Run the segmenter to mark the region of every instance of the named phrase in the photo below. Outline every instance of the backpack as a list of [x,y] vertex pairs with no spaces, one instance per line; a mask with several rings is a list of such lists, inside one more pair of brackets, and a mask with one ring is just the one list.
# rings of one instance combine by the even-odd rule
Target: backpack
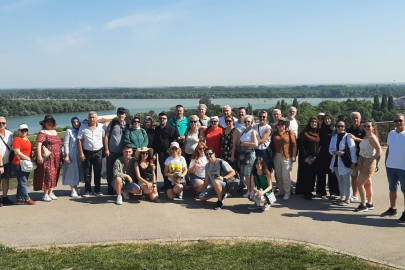
[[[117,119],[113,119],[115,120],[112,120],[111,124],[110,133],[113,130],[116,125],[119,125],[119,123]],[[127,122],[125,125],[127,130],[129,129],[129,125]],[[120,129],[121,127],[122,135],[124,133],[122,128],[120,124]],[[110,144],[110,140],[108,140],[108,145]]]

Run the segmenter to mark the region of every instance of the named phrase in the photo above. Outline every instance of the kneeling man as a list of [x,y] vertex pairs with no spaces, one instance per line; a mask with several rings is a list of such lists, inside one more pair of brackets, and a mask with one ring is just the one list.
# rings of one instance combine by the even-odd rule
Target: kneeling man
[[[226,161],[216,158],[214,151],[212,147],[205,149],[205,154],[209,162],[205,167],[205,178],[204,183],[202,186],[203,192],[201,192],[199,197],[201,201],[205,201],[212,197],[217,196],[218,200],[214,209],[214,210],[218,210],[222,208],[223,204],[228,192],[232,194],[237,190],[239,183],[231,179],[235,176],[235,172],[230,165]],[[210,179],[214,185],[207,189]],[[228,184],[227,186],[227,181],[233,181]]]
[[117,159],[114,164],[113,171],[113,178],[112,185],[116,191],[117,197],[116,205],[122,205],[122,196],[126,200],[130,198],[129,193],[140,194],[141,190],[137,182],[134,165],[136,160],[132,155],[133,154],[133,150],[131,145],[125,145],[123,151],[123,156]]

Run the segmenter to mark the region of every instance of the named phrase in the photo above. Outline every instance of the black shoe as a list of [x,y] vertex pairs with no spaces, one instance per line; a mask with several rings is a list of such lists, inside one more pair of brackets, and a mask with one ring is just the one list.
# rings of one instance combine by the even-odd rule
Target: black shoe
[[223,203],[222,202],[218,200],[215,207],[214,206],[214,210],[218,210],[222,209]]
[[227,193],[223,194],[222,195],[221,204],[222,202],[222,205],[227,197]]
[[313,197],[311,195],[313,194],[308,194],[304,195],[304,198],[307,200],[312,200]]
[[81,196],[84,197],[89,197],[90,193],[89,191],[85,191],[85,193]]
[[390,208],[379,216],[383,217],[388,216],[392,217],[393,216],[397,216],[397,209],[394,209]]
[[99,192],[95,192],[95,196],[99,197],[103,196],[103,194],[100,190]]
[[404,211],[398,221],[398,223],[405,223],[405,211]]
[[372,204],[366,203],[366,207],[370,210],[374,210],[374,205]]
[[360,205],[353,211],[358,212],[365,212],[369,210],[367,207],[362,204],[358,204]]
[[7,197],[3,197],[2,200],[2,204],[5,206],[9,205],[13,205],[13,202]]

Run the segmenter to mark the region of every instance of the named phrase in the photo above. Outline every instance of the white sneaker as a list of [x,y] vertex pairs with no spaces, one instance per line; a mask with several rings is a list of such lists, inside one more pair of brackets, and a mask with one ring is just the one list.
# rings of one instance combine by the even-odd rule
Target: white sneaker
[[77,198],[78,196],[78,194],[76,190],[74,188],[71,193],[71,197],[73,198]]
[[290,195],[289,194],[285,194],[283,198],[283,200],[289,200],[290,199]]
[[246,198],[248,198],[250,195],[250,191],[248,190],[243,196]]
[[125,200],[129,200],[130,198],[130,196],[128,192],[122,192],[122,196]]
[[119,195],[117,197],[116,204],[118,205],[122,205],[123,202],[122,197],[123,196]]
[[50,194],[49,195],[50,199],[55,200],[59,199],[54,195],[56,194],[52,193]]
[[45,194],[42,198],[43,201],[47,202],[51,202],[52,200],[49,196],[48,194]]
[[351,203],[352,202],[359,202],[359,198],[352,196],[350,198]]
[[263,205],[262,210],[265,211],[270,210],[268,209],[272,206],[271,205],[266,203],[266,204]]

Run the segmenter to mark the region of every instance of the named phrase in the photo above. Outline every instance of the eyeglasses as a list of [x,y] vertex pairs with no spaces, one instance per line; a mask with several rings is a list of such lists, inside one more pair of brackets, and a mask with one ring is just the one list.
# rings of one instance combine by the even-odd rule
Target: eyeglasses
[[199,148],[197,149],[201,151],[206,149],[202,147],[203,148]]
[[140,123],[140,121],[133,121],[133,123]]
[[190,123],[194,123],[194,124],[198,122],[199,121],[190,121]]
[[18,131],[24,132],[28,132],[28,129],[22,129]]
[[171,150],[177,150],[179,148],[175,147],[172,147]]
[[147,152],[141,152],[142,155],[149,155],[149,153]]
[[364,128],[371,128],[373,126],[369,125],[364,125]]
[[251,123],[251,121],[244,121],[244,123]]
[[159,120],[162,120],[160,121],[165,120],[168,118],[159,118]]
[[259,116],[259,118],[264,119],[267,117],[265,116]]
[[5,125],[7,123],[5,122],[0,122],[0,125]]
[[338,125],[335,127],[340,128],[344,128],[346,126],[342,125]]
[[206,156],[210,156],[214,153],[210,152],[212,153],[205,153]]
[[397,122],[402,123],[403,121],[403,119],[396,119],[395,118],[394,123],[399,123]]
[[276,124],[279,126],[284,126],[286,124],[284,122],[280,122]]

